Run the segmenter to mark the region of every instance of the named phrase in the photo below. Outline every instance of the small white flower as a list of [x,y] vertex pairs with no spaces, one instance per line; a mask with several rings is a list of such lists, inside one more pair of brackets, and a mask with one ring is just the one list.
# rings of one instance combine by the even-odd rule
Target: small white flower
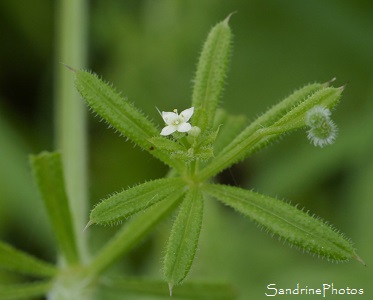
[[194,112],[194,107],[185,110],[178,114],[176,109],[172,112],[162,112],[161,116],[162,116],[163,119],[167,126],[163,128],[160,134],[164,136],[170,135],[171,134],[176,131],[181,132],[186,132],[190,131],[192,127],[190,123],[187,123],[190,119]]

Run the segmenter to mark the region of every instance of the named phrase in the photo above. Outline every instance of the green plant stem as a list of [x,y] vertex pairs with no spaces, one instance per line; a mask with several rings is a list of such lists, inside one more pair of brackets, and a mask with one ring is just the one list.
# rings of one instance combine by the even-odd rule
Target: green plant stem
[[84,103],[81,100],[75,88],[71,71],[64,67],[62,63],[78,68],[84,67],[86,60],[87,46],[87,36],[86,32],[87,16],[87,5],[86,0],[60,0],[57,4],[56,18],[57,22],[56,42],[57,46],[55,68],[55,144],[57,149],[61,151],[65,173],[66,188],[70,204],[77,242],[78,250],[83,261],[87,255],[87,249],[86,242],[87,234],[83,234],[83,229],[87,221],[88,212],[87,193],[87,146],[86,115]]

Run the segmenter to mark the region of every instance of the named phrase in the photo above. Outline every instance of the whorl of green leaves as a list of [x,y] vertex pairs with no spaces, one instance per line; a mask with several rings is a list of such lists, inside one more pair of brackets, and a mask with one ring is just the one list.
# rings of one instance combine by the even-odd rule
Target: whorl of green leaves
[[[343,89],[329,86],[330,82],[324,84],[316,83],[307,85],[297,90],[248,125],[245,118],[241,116],[231,116],[218,108],[227,72],[232,42],[232,34],[228,23],[229,17],[212,28],[203,47],[199,60],[195,77],[191,106],[196,109],[190,121],[197,131],[188,133],[176,132],[169,136],[161,136],[160,131],[132,104],[95,75],[85,71],[76,71],[76,85],[82,96],[91,108],[110,124],[135,143],[173,168],[168,178],[150,181],[111,196],[99,203],[91,212],[89,225],[94,224],[106,225],[116,223],[133,216],[93,260],[88,269],[95,273],[100,272],[143,237],[181,202],[179,211],[173,225],[166,249],[163,264],[163,270],[171,295],[174,286],[183,282],[190,270],[196,254],[203,216],[204,196],[212,196],[250,218],[271,233],[277,235],[290,244],[310,253],[335,261],[345,261],[353,257],[363,263],[356,254],[351,242],[328,224],[280,200],[239,188],[209,183],[211,178],[223,170],[263,148],[287,133],[307,126],[312,129],[307,118],[315,107],[322,107],[327,112],[338,104]],[[326,122],[320,123],[318,129]]]

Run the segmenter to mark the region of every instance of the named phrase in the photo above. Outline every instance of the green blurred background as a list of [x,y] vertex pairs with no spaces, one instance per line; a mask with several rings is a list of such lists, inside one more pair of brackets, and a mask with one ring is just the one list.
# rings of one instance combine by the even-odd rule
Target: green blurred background
[[[344,264],[335,264],[304,254],[277,241],[238,214],[214,201],[207,201],[199,249],[189,280],[205,279],[231,282],[240,294],[240,299],[265,299],[266,286],[272,282],[283,288],[295,288],[296,283],[318,289],[323,283],[331,283],[340,288],[363,288],[365,293],[357,299],[372,299],[373,273],[371,269],[373,248],[372,224],[373,198],[373,3],[369,1],[335,0],[291,0],[287,1],[231,0],[184,0],[100,1],[89,1],[89,68],[111,82],[161,127],[162,122],[154,106],[167,111],[189,107],[193,74],[201,46],[210,28],[229,14],[236,11],[230,22],[234,35],[234,49],[230,71],[222,104],[230,113],[246,115],[250,120],[303,84],[316,81],[325,82],[336,76],[335,86],[347,84],[341,103],[332,116],[339,127],[339,135],[334,145],[322,149],[311,146],[304,131],[296,132],[219,176],[219,181],[237,185],[290,201],[329,221],[354,241],[359,253],[369,267],[364,267],[355,261]],[[0,1],[0,238],[23,250],[50,261],[55,261],[55,248],[44,210],[39,200],[28,164],[28,154],[53,149],[53,78],[55,55],[55,29],[56,1],[39,0],[35,1]],[[90,114],[89,121],[89,163],[91,207],[108,194],[146,180],[161,177],[167,172],[166,167],[107,127],[104,123]],[[130,275],[160,277],[162,251],[169,232],[170,222],[165,222],[147,239],[117,265],[115,270]],[[115,232],[116,228],[93,228],[91,232],[92,249],[99,247]],[[0,282],[16,282],[20,278],[0,271]],[[285,299],[316,299],[311,296],[281,296]],[[352,298],[339,295],[330,299]]]

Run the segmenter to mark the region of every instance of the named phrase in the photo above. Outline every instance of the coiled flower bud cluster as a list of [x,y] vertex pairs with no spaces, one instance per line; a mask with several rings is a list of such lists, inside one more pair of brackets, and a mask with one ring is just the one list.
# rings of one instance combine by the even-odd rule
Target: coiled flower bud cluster
[[326,145],[332,144],[335,140],[338,132],[338,129],[334,122],[330,119],[331,113],[329,109],[325,107],[318,105],[309,110],[306,115],[306,124],[310,129],[306,132],[308,133],[307,138],[316,146],[323,147]]

